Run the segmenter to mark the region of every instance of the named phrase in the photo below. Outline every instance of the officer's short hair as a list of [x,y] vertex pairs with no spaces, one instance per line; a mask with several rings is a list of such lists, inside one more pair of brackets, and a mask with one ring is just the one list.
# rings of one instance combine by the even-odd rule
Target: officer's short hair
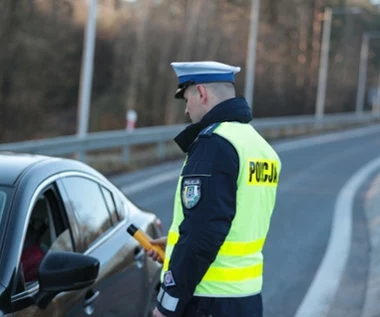
[[222,82],[224,83],[215,83],[205,84],[205,86],[209,88],[213,93],[214,95],[220,99],[225,99],[235,97],[236,93],[235,92],[235,88],[234,84],[226,82]]

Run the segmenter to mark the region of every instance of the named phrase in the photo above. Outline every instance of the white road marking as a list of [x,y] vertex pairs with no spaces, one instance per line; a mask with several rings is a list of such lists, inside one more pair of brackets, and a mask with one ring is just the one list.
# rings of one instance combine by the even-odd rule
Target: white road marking
[[153,176],[148,179],[143,180],[135,183],[134,184],[121,187],[121,189],[126,195],[130,195],[147,189],[148,188],[164,183],[170,181],[174,180],[179,177],[179,173],[178,169],[173,171],[164,173]]
[[343,131],[305,138],[298,140],[293,140],[277,143],[279,144],[274,145],[274,149],[278,152],[281,152],[303,148],[311,147],[317,145],[346,140],[352,138],[359,137],[371,134],[380,132],[380,125],[375,125],[369,127],[361,128],[349,131]]
[[337,292],[348,258],[351,244],[352,224],[352,217],[355,195],[360,188],[369,177],[380,168],[380,156],[364,166],[347,181],[339,193],[335,207],[332,228],[327,248],[324,257],[308,290],[296,313],[295,317],[324,317],[328,315],[329,310]]

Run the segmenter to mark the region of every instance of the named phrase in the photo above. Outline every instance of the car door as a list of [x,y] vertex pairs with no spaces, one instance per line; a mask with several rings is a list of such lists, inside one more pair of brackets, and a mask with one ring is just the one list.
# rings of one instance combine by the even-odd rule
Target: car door
[[78,251],[99,259],[101,265],[99,273],[99,279],[96,286],[105,316],[114,316],[143,317],[142,313],[145,309],[143,305],[147,280],[144,265],[145,255],[136,241],[125,232],[124,228],[126,222],[118,217],[112,192],[104,183],[87,175],[70,173],[61,178],[60,185],[65,189],[67,196],[65,200],[69,203],[75,217],[80,235],[80,242],[77,247]]
[[[32,211],[29,219],[25,220],[29,223],[25,227],[29,231],[24,235],[26,236],[19,266],[17,286],[12,294],[12,303],[20,302],[37,293],[39,287],[37,277],[37,272],[38,266],[42,259],[48,252],[57,251],[76,251],[74,242],[79,236],[73,225],[72,216],[67,213],[59,191],[54,181],[36,194],[36,199],[30,202],[32,207]],[[35,305],[31,305],[21,310],[14,312],[14,317],[31,317],[35,316],[44,317],[77,317],[90,315],[96,317],[102,316],[101,306],[96,306],[95,301],[90,301],[93,289],[93,287],[80,290],[61,293],[56,296],[45,309],[40,309]],[[31,236],[30,232],[39,232],[37,241],[30,242],[29,236]]]

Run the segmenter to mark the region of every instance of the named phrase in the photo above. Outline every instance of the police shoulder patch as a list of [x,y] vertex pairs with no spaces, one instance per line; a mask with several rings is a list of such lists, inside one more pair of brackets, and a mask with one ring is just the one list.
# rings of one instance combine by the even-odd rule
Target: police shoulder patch
[[164,277],[163,281],[165,286],[167,287],[171,286],[175,286],[176,284],[173,277],[172,272],[169,270],[164,273]]
[[190,209],[197,205],[197,204],[200,200],[201,196],[201,180],[198,178],[186,178],[183,180],[182,187],[182,202],[185,207],[185,208]]

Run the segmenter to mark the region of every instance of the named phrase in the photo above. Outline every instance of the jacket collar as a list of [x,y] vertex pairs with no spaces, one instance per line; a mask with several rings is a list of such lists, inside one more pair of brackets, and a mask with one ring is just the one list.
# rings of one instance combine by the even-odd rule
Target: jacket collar
[[174,140],[182,150],[186,154],[188,151],[190,146],[194,141],[202,130],[215,123],[228,122],[235,121],[243,123],[249,123],[252,119],[251,110],[246,102],[245,98],[239,97],[235,97],[222,102],[217,105],[212,109],[202,118],[200,122],[192,124],[188,126],[179,134],[174,138]]

